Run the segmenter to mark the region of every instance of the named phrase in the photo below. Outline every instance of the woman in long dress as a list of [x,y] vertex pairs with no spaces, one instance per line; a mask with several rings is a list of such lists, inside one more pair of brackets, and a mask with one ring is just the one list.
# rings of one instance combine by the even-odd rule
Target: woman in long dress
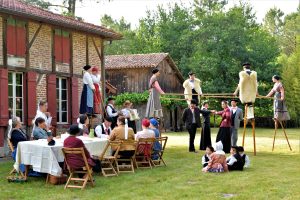
[[95,88],[95,87],[92,80],[91,73],[92,69],[90,65],[87,65],[82,68],[86,71],[85,72],[83,76],[83,90],[81,95],[80,110],[80,114],[89,114],[89,115],[93,114],[93,95]]
[[279,121],[283,121],[290,120],[290,115],[289,115],[285,101],[285,91],[283,85],[280,80],[280,78],[277,74],[272,77],[272,81],[275,83],[272,89],[267,96],[267,97],[271,97],[274,93],[274,106],[273,104],[274,110],[274,119],[278,120]]
[[224,149],[225,153],[229,153],[230,152],[231,144],[231,136],[230,132],[231,124],[231,114],[230,110],[228,106],[228,102],[224,100],[221,103],[223,109],[224,109],[223,111],[215,112],[215,114],[223,116],[222,117],[222,119],[219,130],[217,135],[216,142],[221,141],[223,145],[223,151]]
[[95,89],[94,98],[94,108],[93,106],[94,110],[93,109],[94,113],[95,114],[100,114],[102,110],[101,109],[101,105],[102,99],[101,101],[100,84],[100,75],[97,67],[93,67],[92,69],[92,73],[91,75]]
[[164,94],[164,92],[160,87],[159,83],[158,82],[158,78],[160,74],[159,70],[156,68],[152,70],[152,74],[153,74],[149,82],[149,89],[150,93],[147,104],[146,113],[146,117],[149,118],[162,118],[163,116],[162,108],[160,100],[160,95],[163,94]]
[[208,102],[204,102],[203,105],[202,109],[200,111],[201,115],[202,113],[203,121],[201,133],[200,146],[200,150],[206,150],[207,147],[212,145],[211,140],[211,136],[210,119],[210,113],[215,112],[213,111],[208,110]]

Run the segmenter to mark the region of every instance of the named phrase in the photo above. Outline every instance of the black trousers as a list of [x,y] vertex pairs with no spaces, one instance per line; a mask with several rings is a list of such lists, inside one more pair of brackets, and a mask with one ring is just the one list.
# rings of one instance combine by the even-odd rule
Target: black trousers
[[[196,106],[200,105],[199,104],[199,102],[198,95],[192,95],[192,99],[196,101]],[[194,90],[196,89],[192,89],[192,94],[199,94]]]
[[197,128],[197,124],[192,124],[191,127],[190,127],[187,129],[189,133],[189,151],[195,151],[194,141],[195,139]]

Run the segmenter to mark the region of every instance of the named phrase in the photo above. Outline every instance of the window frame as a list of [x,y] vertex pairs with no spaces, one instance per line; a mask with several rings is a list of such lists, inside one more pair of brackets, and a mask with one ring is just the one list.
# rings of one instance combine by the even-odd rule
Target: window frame
[[[57,124],[69,124],[69,107],[68,96],[69,98],[68,89],[69,91],[68,84],[68,78],[64,77],[56,77],[56,80],[58,80],[58,86],[56,83],[56,99],[58,102],[58,107],[56,109],[56,117],[58,113],[57,121]],[[66,90],[66,100],[62,100],[62,90]],[[63,111],[62,108],[62,101],[65,101],[66,103],[66,111]],[[66,114],[66,122],[62,122],[62,113],[65,112]],[[66,80],[66,89],[62,89],[62,80]],[[57,98],[57,89],[58,91],[59,96]]]
[[[16,117],[16,112],[17,110],[21,110],[22,114],[22,116],[19,116],[22,122],[24,121],[24,74],[21,72],[17,72],[9,71],[8,73],[8,77],[11,72],[12,76],[12,83],[10,84],[8,81],[8,88],[11,85],[12,87],[12,96],[9,96],[8,94],[8,100],[9,102],[11,97],[12,98],[13,104],[11,110],[11,117]],[[22,99],[22,105],[21,109],[17,109],[16,106],[16,86],[17,86],[21,86],[22,88],[22,92],[21,90],[22,97],[17,97]],[[22,80],[22,84],[20,85],[19,84],[17,85],[16,82],[16,76],[17,74],[21,74]]]

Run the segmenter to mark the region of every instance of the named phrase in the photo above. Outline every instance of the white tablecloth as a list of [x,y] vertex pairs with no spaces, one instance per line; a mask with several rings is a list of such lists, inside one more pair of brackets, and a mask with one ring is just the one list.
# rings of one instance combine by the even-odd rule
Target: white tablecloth
[[[60,176],[62,172],[61,166],[60,168],[59,163],[64,161],[62,150],[63,146],[63,141],[60,139],[55,139],[55,146],[48,146],[48,143],[46,139],[39,139],[41,140],[27,141],[23,142],[19,142],[18,145],[16,157],[16,161],[14,165],[15,169],[19,171],[19,164],[30,165],[32,166],[34,171],[43,173],[47,173],[56,176]],[[83,142],[91,155],[99,156],[103,152],[108,140],[103,138],[92,138],[80,136],[79,137]]]

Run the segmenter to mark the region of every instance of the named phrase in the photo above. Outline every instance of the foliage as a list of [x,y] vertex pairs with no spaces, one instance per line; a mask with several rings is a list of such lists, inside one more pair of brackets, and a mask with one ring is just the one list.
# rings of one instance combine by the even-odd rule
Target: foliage
[[[138,105],[142,104],[147,103],[148,97],[149,97],[149,93],[150,92],[146,91],[143,93],[124,93],[120,94],[115,97],[115,102],[117,106],[121,106],[127,100],[131,101],[133,104]],[[173,109],[176,107],[186,107],[186,102],[184,101],[177,101],[165,99],[161,99],[162,106],[163,106],[169,109]],[[168,95],[164,95],[165,98],[177,98],[174,96]]]
[[281,64],[283,65],[282,74],[283,81],[285,89],[285,95],[287,103],[290,113],[291,117],[298,120],[298,124],[300,121],[300,116],[299,118],[300,112],[300,37],[297,37],[297,46],[295,52],[288,57],[286,55],[282,55],[280,59]]

